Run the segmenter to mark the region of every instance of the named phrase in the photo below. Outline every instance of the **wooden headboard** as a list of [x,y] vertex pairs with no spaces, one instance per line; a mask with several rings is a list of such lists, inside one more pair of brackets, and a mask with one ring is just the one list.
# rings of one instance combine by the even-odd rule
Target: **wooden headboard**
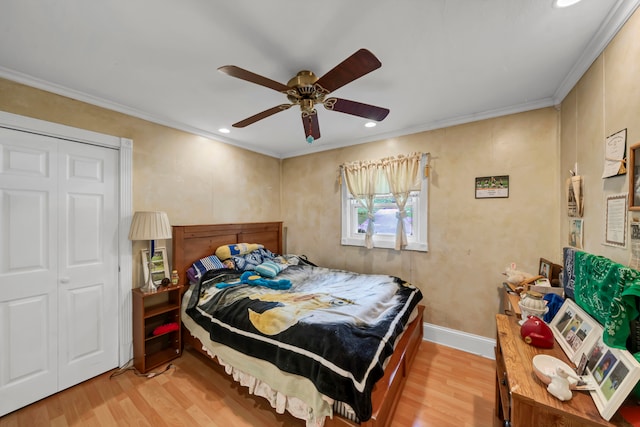
[[218,247],[226,244],[243,243],[256,243],[263,244],[265,248],[277,254],[282,254],[283,249],[282,236],[282,222],[266,222],[258,223],[221,224],[173,226],[172,248],[173,256],[173,269],[177,270],[179,275],[181,284],[187,284],[186,270],[196,261],[202,258],[213,254]]

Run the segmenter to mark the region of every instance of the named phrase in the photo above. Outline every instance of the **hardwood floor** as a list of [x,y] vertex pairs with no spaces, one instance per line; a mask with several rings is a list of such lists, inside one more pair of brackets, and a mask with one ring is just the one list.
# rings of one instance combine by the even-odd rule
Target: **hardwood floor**
[[[140,377],[130,370],[113,378],[107,373],[90,380],[0,418],[0,427],[37,426],[163,426],[264,427],[304,427],[305,423],[286,414],[277,415],[264,399],[249,395],[244,388],[234,383],[218,365],[187,349],[181,358],[175,360],[171,369],[153,378]],[[392,427],[493,427],[498,425],[494,412],[495,361],[428,342],[423,340],[396,412]]]

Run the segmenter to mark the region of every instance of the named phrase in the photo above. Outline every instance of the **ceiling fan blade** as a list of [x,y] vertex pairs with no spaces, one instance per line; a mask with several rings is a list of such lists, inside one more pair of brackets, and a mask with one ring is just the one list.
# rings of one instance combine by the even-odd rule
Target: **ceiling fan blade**
[[218,67],[218,71],[219,71],[230,76],[254,83],[277,91],[287,93],[291,88],[281,83],[259,75],[236,66],[230,65]]
[[326,109],[370,119],[371,120],[380,121],[384,120],[391,110],[384,108],[349,100],[337,98],[327,98],[323,104]]
[[320,139],[320,134],[318,116],[316,110],[313,110],[313,112],[309,114],[307,113],[302,113],[302,120],[306,139],[307,137],[307,142],[311,143],[315,140]]
[[243,120],[232,125],[234,127],[238,128],[242,128],[263,119],[282,111],[289,109],[293,104],[283,104],[276,106],[261,112]]
[[360,49],[321,77],[317,81],[315,85],[321,87],[326,93],[330,93],[351,82],[378,68],[383,64],[369,51],[365,49]]

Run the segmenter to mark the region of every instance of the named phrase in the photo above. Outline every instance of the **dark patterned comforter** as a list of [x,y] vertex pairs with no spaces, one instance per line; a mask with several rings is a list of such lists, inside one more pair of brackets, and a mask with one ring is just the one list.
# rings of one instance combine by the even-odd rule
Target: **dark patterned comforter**
[[186,313],[210,333],[211,339],[254,357],[268,361],[284,371],[310,378],[320,393],[350,405],[362,421],[368,420],[372,415],[371,392],[376,381],[382,377],[384,361],[392,354],[396,340],[404,329],[414,308],[422,298],[420,290],[396,277],[384,275],[367,275],[306,265],[295,265],[281,272],[276,278],[290,280],[292,285],[288,290],[275,290],[267,287],[239,284],[219,289],[215,287],[216,282],[232,283],[238,280],[241,273],[233,270],[214,270],[204,275],[188,306]]

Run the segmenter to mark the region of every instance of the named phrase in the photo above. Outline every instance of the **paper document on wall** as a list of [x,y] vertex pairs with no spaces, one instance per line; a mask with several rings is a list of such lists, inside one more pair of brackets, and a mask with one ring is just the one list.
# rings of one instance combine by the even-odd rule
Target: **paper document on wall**
[[621,175],[626,173],[626,129],[624,129],[606,138],[605,149],[604,170],[602,178],[606,178],[614,176]]

